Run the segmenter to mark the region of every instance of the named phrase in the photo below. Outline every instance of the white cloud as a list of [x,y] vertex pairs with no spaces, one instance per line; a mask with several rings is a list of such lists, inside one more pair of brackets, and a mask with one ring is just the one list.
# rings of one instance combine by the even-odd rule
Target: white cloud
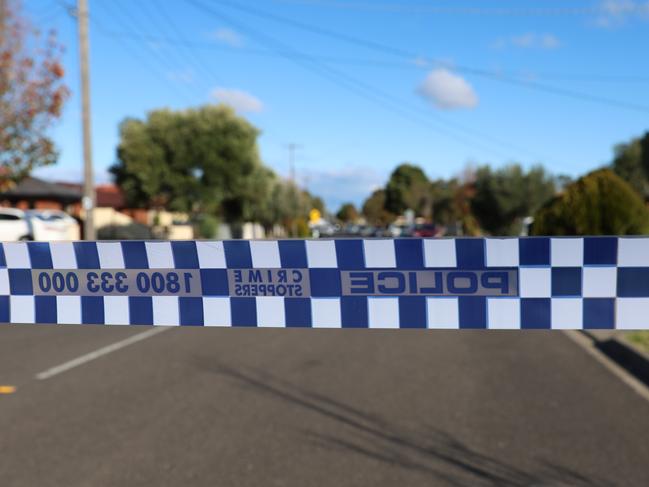
[[635,18],[643,20],[649,20],[649,1],[625,0],[602,0],[598,6],[599,13],[595,20],[596,25],[603,27],[612,27],[620,25],[624,23],[631,18]]
[[194,72],[190,69],[183,69],[185,70],[180,70],[167,72],[167,78],[172,81],[175,82],[190,84],[194,82]]
[[211,33],[211,38],[228,45],[232,47],[242,47],[244,43],[243,38],[240,34],[233,30],[228,28],[220,28]]
[[417,92],[436,106],[443,109],[472,108],[478,105],[478,97],[473,88],[464,78],[444,68],[437,68],[432,70],[418,88]]
[[217,87],[211,93],[212,98],[231,107],[240,112],[252,112],[257,113],[262,111],[264,107],[263,102],[253,95],[242,90]]
[[561,42],[555,35],[547,33],[540,34],[536,33],[525,33],[520,35],[497,39],[492,45],[493,48],[498,49],[502,49],[508,47],[513,47],[527,49],[555,49],[561,46]]
[[349,167],[340,169],[322,170],[316,170],[304,169],[300,171],[300,180],[303,180],[311,193],[322,198],[330,211],[336,211],[344,202],[352,202],[359,208],[365,199],[375,190],[382,186],[387,178],[387,174],[382,174],[370,167]]

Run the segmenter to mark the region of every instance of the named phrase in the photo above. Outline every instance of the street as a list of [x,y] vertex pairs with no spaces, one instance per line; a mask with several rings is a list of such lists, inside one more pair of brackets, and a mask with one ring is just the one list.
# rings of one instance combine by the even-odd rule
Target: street
[[564,486],[649,485],[649,404],[562,332],[299,330],[169,328],[56,369],[52,368],[152,329],[144,327],[58,326],[6,326],[0,327],[0,385],[16,385],[15,393],[0,395],[0,486],[290,486],[402,485],[441,486]]

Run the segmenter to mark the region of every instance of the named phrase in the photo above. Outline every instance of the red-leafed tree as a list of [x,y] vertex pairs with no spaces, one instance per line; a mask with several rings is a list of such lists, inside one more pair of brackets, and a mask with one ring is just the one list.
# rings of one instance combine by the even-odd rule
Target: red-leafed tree
[[42,36],[22,14],[20,0],[0,0],[0,190],[5,189],[27,175],[34,168],[55,163],[58,154],[52,141],[47,135],[47,130],[56,119],[60,117],[63,104],[70,94],[63,81],[64,71],[60,61],[62,47],[58,42],[54,30]]

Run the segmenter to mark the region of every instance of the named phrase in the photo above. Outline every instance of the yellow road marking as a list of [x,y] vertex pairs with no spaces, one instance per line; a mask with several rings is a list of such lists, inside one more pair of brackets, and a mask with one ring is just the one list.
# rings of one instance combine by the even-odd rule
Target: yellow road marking
[[11,394],[15,392],[16,391],[16,387],[15,386],[7,385],[0,385],[0,394]]

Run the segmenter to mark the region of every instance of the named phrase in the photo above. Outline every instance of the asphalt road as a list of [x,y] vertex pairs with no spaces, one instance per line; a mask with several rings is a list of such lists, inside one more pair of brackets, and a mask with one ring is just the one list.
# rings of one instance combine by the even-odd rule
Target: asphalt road
[[508,332],[216,329],[171,329],[39,381],[36,374],[148,329],[144,328],[56,326],[1,326],[0,331],[0,384],[17,386],[14,394],[0,395],[0,486],[15,486],[373,486],[560,486],[649,485],[649,404],[561,332]]

